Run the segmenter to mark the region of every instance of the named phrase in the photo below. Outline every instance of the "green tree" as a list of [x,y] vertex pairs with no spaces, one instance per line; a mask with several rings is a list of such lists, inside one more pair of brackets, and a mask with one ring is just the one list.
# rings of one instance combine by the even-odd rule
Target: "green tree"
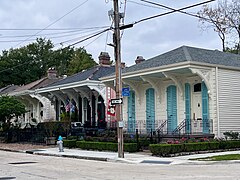
[[96,65],[91,56],[84,48],[79,48],[67,47],[55,50],[54,51],[54,46],[50,40],[39,38],[34,42],[20,48],[11,49],[3,51],[0,57],[0,88],[11,84],[22,85],[27,84],[34,81],[46,76],[47,69],[51,67],[55,67],[57,71],[59,76],[67,74],[71,75],[78,72]]
[[10,126],[10,120],[14,117],[20,116],[22,114],[26,112],[25,110],[25,106],[14,97],[10,96],[0,96],[0,122],[4,124],[7,124],[9,128]]
[[[202,24],[202,28],[206,29],[213,28],[215,32],[217,32],[222,42],[223,51],[226,51],[228,46],[232,47],[236,46],[238,54],[240,54],[240,5],[240,1],[238,0],[219,0],[217,6],[215,7],[211,7],[207,5],[204,5],[202,9],[198,12],[198,14],[201,18],[200,17],[200,21]],[[232,42],[233,39],[233,44]]]
[[88,54],[85,49],[81,48],[79,48],[75,50],[73,55],[70,61],[68,69],[68,75],[71,75],[77,73],[81,71],[92,67],[98,64],[93,60],[92,55]]

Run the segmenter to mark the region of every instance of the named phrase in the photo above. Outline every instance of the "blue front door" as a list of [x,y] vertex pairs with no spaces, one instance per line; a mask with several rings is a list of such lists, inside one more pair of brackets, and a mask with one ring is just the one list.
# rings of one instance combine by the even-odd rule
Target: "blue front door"
[[168,86],[167,91],[167,127],[168,133],[171,133],[177,126],[177,97],[176,86],[172,85],[170,86]]
[[186,133],[190,133],[191,131],[191,87],[189,83],[186,83],[185,86],[185,116],[186,130],[185,128]]
[[128,98],[128,132],[132,133],[135,132],[135,126],[136,122],[135,117],[135,93],[134,91],[130,91],[130,96]]
[[203,81],[201,85],[202,93],[202,115],[203,129],[203,133],[204,133],[208,134],[209,132],[210,125],[209,124],[209,109],[208,105],[209,107],[208,102],[208,90],[205,83]]
[[148,133],[155,130],[155,93],[153,88],[150,88],[146,90],[146,129]]

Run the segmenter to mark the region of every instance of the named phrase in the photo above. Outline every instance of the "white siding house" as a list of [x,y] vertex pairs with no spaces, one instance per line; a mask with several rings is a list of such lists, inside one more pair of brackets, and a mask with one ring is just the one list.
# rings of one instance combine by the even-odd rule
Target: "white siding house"
[[[216,137],[223,137],[223,133],[227,131],[236,131],[240,132],[240,83],[239,79],[240,75],[240,56],[215,50],[209,50],[185,46],[183,46],[147,60],[136,60],[136,64],[127,68],[123,69],[122,75],[123,87],[130,87],[132,92],[129,97],[124,97],[123,110],[123,119],[125,122],[125,131],[133,132],[137,129],[142,132],[156,131],[167,134],[185,134],[192,135],[196,134],[207,135],[212,134]],[[113,86],[115,74],[100,78],[107,86]]]

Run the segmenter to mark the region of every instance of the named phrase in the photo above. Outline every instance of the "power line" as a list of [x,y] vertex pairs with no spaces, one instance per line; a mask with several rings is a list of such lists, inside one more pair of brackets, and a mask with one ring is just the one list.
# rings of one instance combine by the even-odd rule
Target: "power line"
[[110,30],[112,29],[110,28],[108,28],[100,32],[86,38],[82,40],[76,42],[68,46],[73,46],[80,43],[92,38],[97,36],[101,34]]
[[167,9],[179,12],[180,13],[188,15],[194,17],[201,19],[210,20],[210,19],[202,17],[196,14],[190,13],[180,10],[175,9],[168,6],[167,6],[157,3],[145,0],[139,0],[150,4],[151,4],[162,7],[166,9]]
[[[103,29],[104,28],[109,27],[107,26],[103,26],[101,27],[86,28],[82,28],[81,30],[81,28],[74,30],[70,30],[61,32],[57,32],[49,33],[34,35],[37,36],[41,36],[52,35],[65,34],[69,34],[77,32],[83,32],[87,30]],[[6,35],[0,36],[0,39],[11,38],[18,38],[22,37],[35,36],[31,34],[26,35],[28,34],[24,35]]]
[[16,45],[15,46],[15,47],[21,44],[29,39],[34,36],[38,34],[46,29],[59,21],[72,12],[80,7],[85,4],[88,0],[85,1],[74,8],[72,9],[68,12],[53,22],[48,25],[47,26],[36,33],[34,35],[30,36],[23,41],[19,43]]
[[145,18],[144,18],[133,23],[133,24],[137,24],[141,22],[149,20],[155,18],[163,16],[174,13],[180,11],[191,8],[202,5],[208,3],[215,1],[216,0],[211,0],[203,2],[188,6],[178,9],[173,10],[168,12],[156,15]]
[[[95,27],[85,27],[81,28],[77,27],[73,28],[48,28],[43,30],[46,31],[50,31],[54,30],[56,31],[71,30],[76,30],[85,29],[100,28],[105,28],[109,26],[97,26]],[[0,31],[27,31],[25,30],[32,31],[30,30],[34,31],[38,30],[42,30],[44,28],[0,28]]]
[[103,33],[99,35],[94,39],[90,42],[84,46],[82,47],[84,48],[88,46],[94,42],[98,39],[103,36]]
[[[76,32],[74,33],[65,35],[61,35],[57,36],[47,37],[46,36],[43,38],[50,39],[55,39],[67,37],[71,36],[75,36],[83,33],[84,32]],[[1,43],[9,43],[20,42],[24,40],[0,40]],[[28,41],[32,41],[37,39],[27,39],[29,40],[25,40]],[[84,33],[91,32],[94,30],[90,30],[85,32]],[[74,38],[74,40],[78,39],[80,38]],[[95,34],[96,32],[92,33],[90,34]],[[38,35],[41,37],[44,37],[42,36]],[[83,37],[87,36],[89,35],[86,35]]]
[[163,9],[162,10],[165,8],[162,8],[154,6],[148,5],[138,2],[130,0],[127,0],[128,2],[136,4],[143,6],[148,7],[159,9]]
[[218,23],[219,23],[219,22],[209,18],[203,17],[199,15],[191,13],[190,13],[180,10],[175,9],[161,4],[145,0],[139,0],[147,3],[153,4],[157,6],[163,7],[170,10],[175,10],[180,13],[188,15],[193,17],[197,17],[195,18],[206,20],[206,21],[212,23],[210,22]]
[[[108,28],[104,30],[94,34],[84,39],[74,43],[66,47],[70,47],[82,42],[83,42],[94,37],[101,35],[103,33],[108,31],[112,29],[112,27]],[[19,67],[26,64],[30,63],[32,61],[28,61],[17,65],[10,68],[5,69],[0,71],[0,73],[10,70],[11,70],[15,68]],[[93,42],[99,38],[98,36],[97,38],[88,44],[87,45],[91,44]]]
[[95,32],[85,35],[75,38],[64,41],[62,41],[59,43],[54,44],[54,45],[67,43],[70,42],[80,40],[78,39],[83,38],[91,36],[96,34],[100,32],[101,32],[103,31],[98,31],[96,32]]

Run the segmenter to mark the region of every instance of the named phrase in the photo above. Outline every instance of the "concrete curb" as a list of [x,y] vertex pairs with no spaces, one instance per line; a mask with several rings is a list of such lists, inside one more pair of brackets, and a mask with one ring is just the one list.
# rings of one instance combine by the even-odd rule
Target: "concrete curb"
[[20,153],[24,153],[26,152],[22,150],[18,150],[8,149],[0,148],[0,151],[15,152]]
[[39,152],[32,152],[31,154],[37,155],[50,156],[60,157],[71,158],[81,159],[90,160],[105,161],[109,161],[109,160],[108,158],[94,157],[84,156],[74,155],[58,154],[43,153]]

